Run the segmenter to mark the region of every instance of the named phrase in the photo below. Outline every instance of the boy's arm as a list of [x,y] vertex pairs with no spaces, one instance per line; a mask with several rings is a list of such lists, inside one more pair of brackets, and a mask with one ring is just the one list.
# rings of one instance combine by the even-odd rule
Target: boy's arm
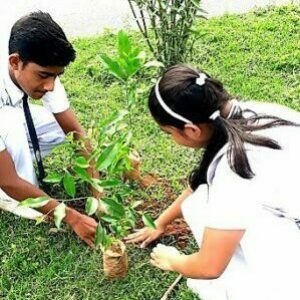
[[[37,187],[19,177],[15,169],[14,163],[9,153],[5,150],[0,152],[0,188],[9,196],[14,199],[18,201],[22,201],[28,198],[35,198],[43,196],[47,196],[48,195]],[[86,216],[73,209],[66,207],[66,216],[63,220],[70,225],[79,237],[85,241],[88,245],[93,246],[94,242],[94,237],[97,224],[94,219]],[[56,200],[52,198],[46,205],[39,209],[43,214],[48,214],[52,217],[54,208],[60,203]]]
[[[79,122],[74,112],[70,108],[65,111],[60,113],[58,113],[54,114],[54,116],[57,121],[64,132],[66,134],[72,132],[74,133],[74,137],[77,141],[81,138],[86,137],[86,134],[83,128]],[[87,170],[90,176],[93,178],[99,179],[99,173],[96,169],[94,165],[92,164],[93,165],[89,168]],[[85,146],[87,150],[82,153],[84,157],[88,158],[91,151],[92,151],[92,147],[89,141],[85,139]],[[93,195],[97,198],[101,196],[99,192],[92,188]]]

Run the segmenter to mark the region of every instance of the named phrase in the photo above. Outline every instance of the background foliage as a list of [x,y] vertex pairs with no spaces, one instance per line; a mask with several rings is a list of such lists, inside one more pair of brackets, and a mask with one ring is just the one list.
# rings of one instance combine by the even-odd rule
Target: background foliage
[[[125,280],[111,283],[104,279],[100,253],[89,249],[70,232],[49,233],[50,226],[46,224],[36,225],[0,211],[0,299],[44,299],[50,297],[54,300],[86,299],[155,300],[160,298],[176,276],[153,268],[148,264],[150,249],[130,248],[130,274]],[[259,11],[239,16],[225,16],[198,23],[195,28],[197,32],[196,51],[193,62],[224,82],[230,92],[244,100],[251,99],[281,103],[300,110],[299,96],[300,92],[299,46],[300,8],[295,5],[285,7]],[[108,32],[101,36],[88,39],[78,39],[74,41],[78,56],[76,60],[67,70],[62,79],[78,116],[87,129],[91,123],[109,116],[112,111],[123,109],[126,104],[119,82],[104,69],[99,59],[99,53],[109,53],[116,56],[116,36]],[[153,74],[146,71],[137,78],[142,100],[132,116],[134,123],[132,127],[134,147],[142,154],[144,162],[143,172],[153,171],[169,181],[174,192],[178,192],[182,189],[186,175],[198,157],[191,151],[178,147],[160,131],[149,115],[146,104],[147,92],[151,85]],[[135,200],[142,200],[152,197],[164,206],[165,192],[159,187],[146,193],[139,192],[133,185],[135,192]],[[187,300],[198,299],[187,288],[184,279],[170,298]],[[57,152],[44,163],[54,170],[58,170],[62,161],[69,154]],[[148,49],[138,33],[132,33],[132,38],[145,49]],[[194,246],[193,240],[185,251],[189,253]],[[172,238],[163,241],[170,244],[175,242]]]

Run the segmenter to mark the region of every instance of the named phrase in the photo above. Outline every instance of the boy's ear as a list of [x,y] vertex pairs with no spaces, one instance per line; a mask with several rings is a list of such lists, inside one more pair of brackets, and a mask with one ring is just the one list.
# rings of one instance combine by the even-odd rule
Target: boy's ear
[[186,124],[184,128],[184,131],[185,135],[191,138],[196,139],[194,138],[198,139],[201,136],[202,132],[201,128],[198,126],[194,124]]
[[18,70],[20,61],[21,61],[19,54],[15,53],[14,53],[10,55],[9,58],[9,63],[12,69],[14,70]]

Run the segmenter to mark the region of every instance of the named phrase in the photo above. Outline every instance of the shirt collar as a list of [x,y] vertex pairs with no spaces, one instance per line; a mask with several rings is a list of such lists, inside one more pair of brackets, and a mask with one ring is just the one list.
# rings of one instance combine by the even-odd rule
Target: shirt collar
[[19,88],[15,85],[10,76],[9,73],[8,66],[4,71],[2,77],[3,75],[3,81],[4,87],[10,99],[12,105],[15,106],[22,101],[23,95],[24,97],[24,92]]

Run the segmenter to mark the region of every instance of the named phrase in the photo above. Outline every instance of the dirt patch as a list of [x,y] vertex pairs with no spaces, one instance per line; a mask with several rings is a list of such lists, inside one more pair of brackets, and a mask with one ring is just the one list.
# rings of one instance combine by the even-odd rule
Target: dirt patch
[[[146,193],[147,197],[144,201],[137,209],[138,213],[147,212],[154,219],[158,218],[161,213],[170,206],[173,202],[178,196],[174,191],[167,180],[159,177],[153,174],[148,175],[143,177],[144,182],[141,185]],[[183,219],[176,219],[172,224],[168,225],[164,236],[174,236],[176,240],[178,247],[182,249],[185,248],[188,242],[191,231],[186,223]],[[81,200],[79,201],[74,201],[68,202],[68,205],[84,213],[85,207],[85,200]],[[156,196],[159,190],[164,195],[159,198],[165,199],[160,201],[156,200]],[[142,220],[139,220],[136,226],[138,228],[143,228],[144,226]]]
[[[161,213],[170,206],[173,202],[178,196],[172,189],[169,183],[166,179],[156,177],[155,175],[150,175],[156,180],[147,189],[147,194],[150,196],[138,207],[138,211],[142,212],[146,212],[150,214],[153,219],[158,218]],[[166,231],[163,236],[174,236],[176,240],[178,247],[182,249],[185,248],[188,242],[191,231],[184,219],[181,218],[176,220],[171,224],[167,226]],[[163,201],[157,201],[153,196],[158,189],[162,189],[164,194]],[[145,226],[140,221],[137,225],[137,228],[141,228]]]

